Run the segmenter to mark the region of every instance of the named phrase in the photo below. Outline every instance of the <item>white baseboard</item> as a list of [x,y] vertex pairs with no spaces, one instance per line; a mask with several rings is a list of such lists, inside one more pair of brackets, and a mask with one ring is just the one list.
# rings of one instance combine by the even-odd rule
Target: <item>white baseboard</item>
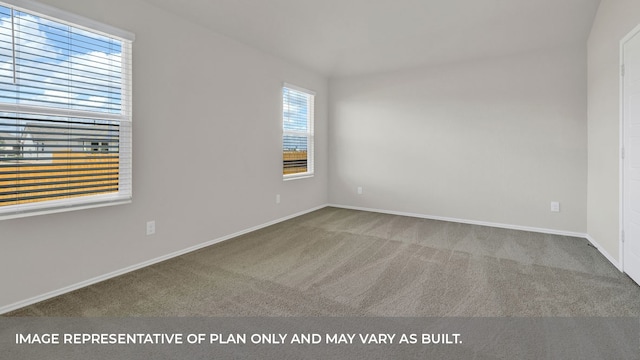
[[524,231],[534,232],[555,235],[583,238],[587,240],[612,264],[620,271],[623,272],[623,270],[620,263],[614,258],[588,234],[558,230],[542,228],[521,226],[470,220],[444,217],[420,214],[394,211],[352,206],[333,204],[329,204],[328,206],[347,209],[374,212],[394,215],[405,216],[428,219],[468,224],[485,226]]
[[256,226],[228,235],[203,243],[159,257],[137,264],[105,274],[56,290],[21,301],[6,306],[0,307],[0,314],[6,313],[67,293],[134,271],[167,260],[216,244],[248,233],[309,213],[326,207],[328,205],[323,205],[300,212]]
[[581,233],[542,228],[513,225],[480,221],[462,219],[436,216],[414,213],[403,212],[370,208],[349,206],[334,204],[330,204],[329,206],[334,207],[355,210],[374,212],[395,215],[443,221],[467,224],[516,230],[564,236],[586,238],[586,234]]
[[621,263],[616,260],[594,239],[589,235],[587,234],[585,238],[607,259],[609,261],[621,272],[623,272],[623,267],[622,269]]

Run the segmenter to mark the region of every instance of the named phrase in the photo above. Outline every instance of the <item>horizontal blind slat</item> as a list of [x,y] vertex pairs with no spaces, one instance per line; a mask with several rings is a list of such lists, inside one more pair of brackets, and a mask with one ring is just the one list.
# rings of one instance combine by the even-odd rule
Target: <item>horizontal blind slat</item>
[[[58,179],[64,179],[85,178],[91,180],[95,177],[106,176],[111,176],[119,174],[114,172],[112,173],[101,173],[79,174],[70,174],[58,175],[36,176],[21,176],[19,181],[42,181]],[[11,179],[15,180],[16,178]]]
[[111,189],[106,189],[86,191],[79,191],[69,192],[62,194],[52,194],[33,196],[22,196],[18,199],[13,200],[12,198],[6,199],[0,199],[0,203],[14,202],[35,200],[56,199],[66,198],[75,196],[84,195],[92,195],[116,192],[118,191],[118,188],[109,188]]
[[[13,188],[21,188],[39,186],[63,185],[68,184],[79,184],[86,183],[86,180],[82,179],[83,180],[77,180],[55,181],[42,181],[35,183],[24,183],[22,182],[18,184],[12,184],[10,185],[4,184],[2,180],[0,180],[0,189]],[[92,179],[92,181],[99,182],[109,182],[118,179],[113,177],[97,177]]]
[[[116,188],[118,184],[111,184],[107,182],[106,184],[92,184],[82,183],[82,185],[74,186],[68,186],[50,187],[38,189],[24,189],[20,191],[21,197],[22,198],[33,196],[32,194],[51,193],[55,194],[57,196],[64,194],[67,194],[72,191],[82,190],[86,190],[90,189],[94,191],[98,188]],[[15,194],[15,192],[6,192],[0,191],[0,197],[9,195],[10,196]]]

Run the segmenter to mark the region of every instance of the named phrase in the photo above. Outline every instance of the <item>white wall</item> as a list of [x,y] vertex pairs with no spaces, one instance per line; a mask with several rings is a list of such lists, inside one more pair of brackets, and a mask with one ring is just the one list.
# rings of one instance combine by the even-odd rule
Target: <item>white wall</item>
[[[586,89],[586,48],[580,47],[545,51],[376,75],[330,80],[330,202],[341,205],[414,213],[424,215],[582,233],[586,231],[587,118]],[[561,213],[550,213],[550,201],[561,201]],[[363,186],[364,194],[356,195],[357,186]]]
[[[134,48],[134,202],[129,205],[10,220],[0,222],[0,310],[11,308],[13,304],[105,274],[327,203],[327,79],[299,68],[213,33],[139,0],[45,0],[47,4],[136,33]],[[316,176],[311,179],[283,182],[281,171],[281,85],[284,80],[316,91]],[[145,222],[151,219],[157,220],[157,235],[145,237]],[[282,194],[282,204],[275,205],[275,194]]]
[[620,75],[620,40],[636,26],[640,23],[640,3],[636,0],[602,0],[592,28],[588,43],[588,154],[589,160],[588,169],[588,233],[614,260],[619,261],[620,203],[619,199],[620,183],[620,137],[619,97]]

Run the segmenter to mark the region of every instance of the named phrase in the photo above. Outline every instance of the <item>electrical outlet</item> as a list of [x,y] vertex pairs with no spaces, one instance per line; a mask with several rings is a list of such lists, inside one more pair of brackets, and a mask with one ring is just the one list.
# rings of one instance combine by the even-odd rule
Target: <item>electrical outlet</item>
[[151,235],[155,234],[156,230],[156,225],[155,220],[151,220],[153,221],[148,221],[146,224],[146,235]]
[[551,202],[551,212],[560,212],[560,203],[558,202]]
[[361,186],[357,188],[357,193],[360,195],[364,194],[363,193],[363,189]]
[[280,204],[281,202],[281,198],[280,194],[277,194],[276,197],[276,201],[275,199],[276,204]]

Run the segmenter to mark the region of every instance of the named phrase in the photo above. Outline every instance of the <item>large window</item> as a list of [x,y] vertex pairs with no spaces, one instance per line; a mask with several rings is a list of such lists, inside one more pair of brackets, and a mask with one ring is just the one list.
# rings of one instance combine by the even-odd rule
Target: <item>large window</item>
[[314,159],[313,155],[314,147],[314,128],[313,124],[314,114],[314,92],[294,86],[286,83],[283,88],[283,175],[285,180],[290,179],[312,176],[314,172]]
[[21,0],[15,3],[30,8],[26,9],[7,3],[0,3],[0,218],[4,218],[129,202],[132,196],[131,69],[131,45],[134,35],[33,2]]

